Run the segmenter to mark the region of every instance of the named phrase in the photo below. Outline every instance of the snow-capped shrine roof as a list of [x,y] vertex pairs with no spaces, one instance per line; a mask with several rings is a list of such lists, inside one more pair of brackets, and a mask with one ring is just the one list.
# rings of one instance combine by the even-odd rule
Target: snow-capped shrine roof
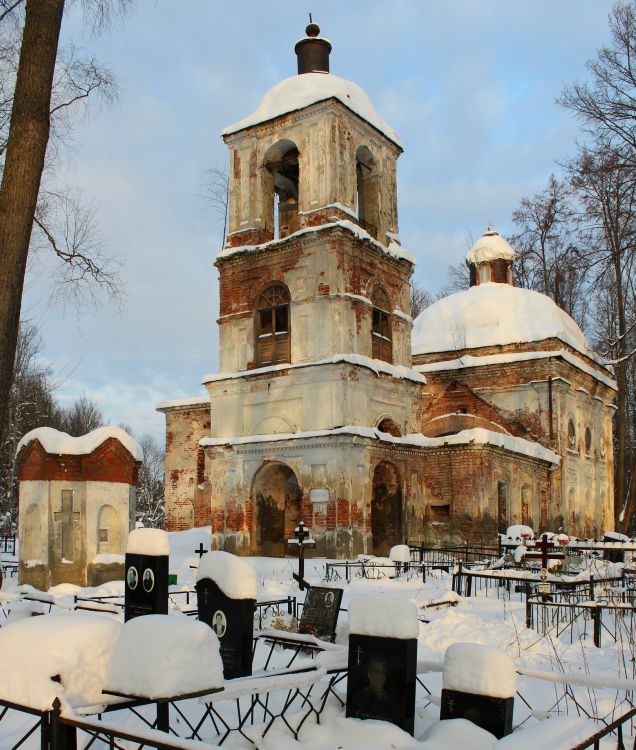
[[474,286],[467,290],[445,297],[424,310],[414,322],[412,337],[412,352],[414,356],[424,354],[451,351],[490,346],[543,341],[550,338],[557,338],[588,357],[598,361],[597,355],[588,347],[584,334],[574,320],[549,297],[535,291],[498,283],[488,283]]
[[124,430],[118,427],[110,426],[105,426],[96,429],[89,433],[80,437],[74,437],[50,427],[42,427],[32,430],[23,436],[18,444],[16,451],[16,456],[24,446],[33,441],[39,441],[46,452],[50,454],[65,455],[86,455],[91,453],[99,446],[109,438],[116,438],[129,451],[136,461],[143,461],[143,452],[138,443]]
[[260,123],[266,122],[288,113],[307,107],[315,103],[333,98],[338,100],[349,109],[378,130],[402,149],[401,141],[395,132],[379,115],[365,92],[357,84],[329,73],[315,72],[290,77],[281,81],[272,87],[264,96],[256,110],[249,116],[223,129],[222,135],[228,135]]
[[497,232],[489,228],[472,246],[466,257],[468,263],[476,264],[491,261],[496,259],[515,260],[515,252],[511,245]]

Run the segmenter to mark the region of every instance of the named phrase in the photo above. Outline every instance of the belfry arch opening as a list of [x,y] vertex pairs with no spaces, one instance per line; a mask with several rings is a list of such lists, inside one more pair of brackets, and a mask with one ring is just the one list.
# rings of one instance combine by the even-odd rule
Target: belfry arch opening
[[270,147],[266,152],[263,162],[264,172],[264,179],[265,225],[272,233],[275,239],[283,238],[295,232],[300,228],[299,221],[299,153],[296,144],[291,140],[283,139]]
[[358,218],[361,227],[367,231],[373,237],[378,238],[379,211],[378,200],[378,172],[373,155],[367,146],[360,146],[356,152],[356,198]]
[[294,530],[300,521],[302,492],[295,473],[289,466],[275,461],[261,467],[255,475],[252,487],[252,498],[254,505],[254,553],[266,556],[284,557],[286,550],[286,540],[293,537]]
[[403,539],[403,500],[401,476],[396,466],[389,462],[383,461],[378,464],[374,471],[372,485],[371,518],[372,542],[372,554],[382,556],[387,556],[392,546],[402,543]]

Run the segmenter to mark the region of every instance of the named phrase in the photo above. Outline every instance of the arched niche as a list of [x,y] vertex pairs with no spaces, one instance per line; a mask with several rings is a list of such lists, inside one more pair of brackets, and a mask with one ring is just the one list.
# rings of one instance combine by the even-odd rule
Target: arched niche
[[506,480],[499,480],[497,484],[497,524],[499,533],[505,533],[508,526],[508,505],[507,501],[508,493],[508,488]]
[[372,236],[377,239],[379,223],[379,181],[376,161],[370,149],[365,145],[360,145],[356,152],[356,186],[357,214],[360,225]]
[[278,462],[269,462],[260,467],[254,476],[251,495],[255,511],[255,527],[253,537],[253,548],[256,553],[266,556],[284,557],[286,550],[286,540],[292,538],[294,531],[301,517],[301,500],[303,494],[294,471],[288,465]]
[[295,143],[288,139],[282,139],[268,148],[263,159],[263,203],[265,211],[264,222],[266,229],[270,230],[275,238],[283,238],[295,232],[300,228],[299,221],[299,152]]
[[123,549],[121,534],[120,514],[112,505],[106,504],[100,507],[97,520],[97,554],[120,554]]
[[390,415],[383,415],[376,421],[376,429],[381,432],[389,434],[394,437],[401,437],[401,431],[397,424]]
[[371,514],[372,550],[374,555],[387,556],[392,546],[399,544],[403,541],[403,507],[402,482],[399,470],[394,464],[383,460],[374,469],[372,485]]

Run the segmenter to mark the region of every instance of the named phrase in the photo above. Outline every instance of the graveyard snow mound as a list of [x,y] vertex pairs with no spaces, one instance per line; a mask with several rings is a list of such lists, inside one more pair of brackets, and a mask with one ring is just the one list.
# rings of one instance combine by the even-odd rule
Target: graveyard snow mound
[[435,722],[424,734],[421,739],[421,750],[455,750],[459,748],[471,748],[471,750],[492,750],[497,741],[494,735],[466,719],[458,718]]
[[223,684],[223,667],[219,652],[219,641],[213,630],[204,623],[190,618],[164,615],[149,615],[129,620],[121,629],[120,636],[114,647],[107,674],[106,689],[119,693],[150,698],[169,697],[219,687]]
[[393,562],[400,562],[405,563],[410,562],[410,548],[406,544],[394,545],[390,550],[389,557]]
[[404,599],[387,595],[368,595],[358,597],[352,600],[349,606],[349,632],[355,634],[390,638],[409,639],[418,637],[419,627],[416,608],[414,604]]
[[138,528],[130,532],[127,545],[127,553],[134,554],[142,554],[152,556],[170,556],[170,542],[168,533],[160,529],[148,528]]
[[474,643],[455,643],[448,647],[445,654],[443,673],[443,685],[445,689],[500,698],[514,697],[517,687],[517,675],[514,661],[509,655],[496,648]]
[[226,596],[232,599],[256,599],[257,585],[255,568],[249,563],[233,554],[221,551],[212,551],[202,556],[198,569],[196,578],[197,582],[203,579],[208,578],[215,582]]
[[[55,697],[59,697],[65,708],[104,703],[102,690],[110,657],[122,627],[119,622],[93,614],[63,613],[23,619],[0,628],[0,698],[40,710],[49,710]],[[59,674],[59,682],[52,680]]]

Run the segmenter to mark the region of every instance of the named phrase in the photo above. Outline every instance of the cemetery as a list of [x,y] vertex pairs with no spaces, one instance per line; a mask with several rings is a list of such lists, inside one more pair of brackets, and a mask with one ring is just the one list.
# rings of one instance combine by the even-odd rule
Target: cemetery
[[386,558],[365,556],[346,562],[299,555],[312,530],[297,526],[289,558],[240,558],[224,551],[209,551],[209,527],[180,532],[138,528],[129,534],[125,555],[125,578],[95,587],[61,584],[42,592],[10,575],[4,578],[0,599],[0,746],[10,748],[265,748],[454,748],[531,748],[539,741],[549,748],[627,747],[635,734],[633,692],[636,687],[636,645],[633,633],[636,568],[630,561],[636,545],[626,538],[602,542],[554,539],[502,534],[498,545],[478,550],[474,544],[432,549],[419,544],[397,545]]

